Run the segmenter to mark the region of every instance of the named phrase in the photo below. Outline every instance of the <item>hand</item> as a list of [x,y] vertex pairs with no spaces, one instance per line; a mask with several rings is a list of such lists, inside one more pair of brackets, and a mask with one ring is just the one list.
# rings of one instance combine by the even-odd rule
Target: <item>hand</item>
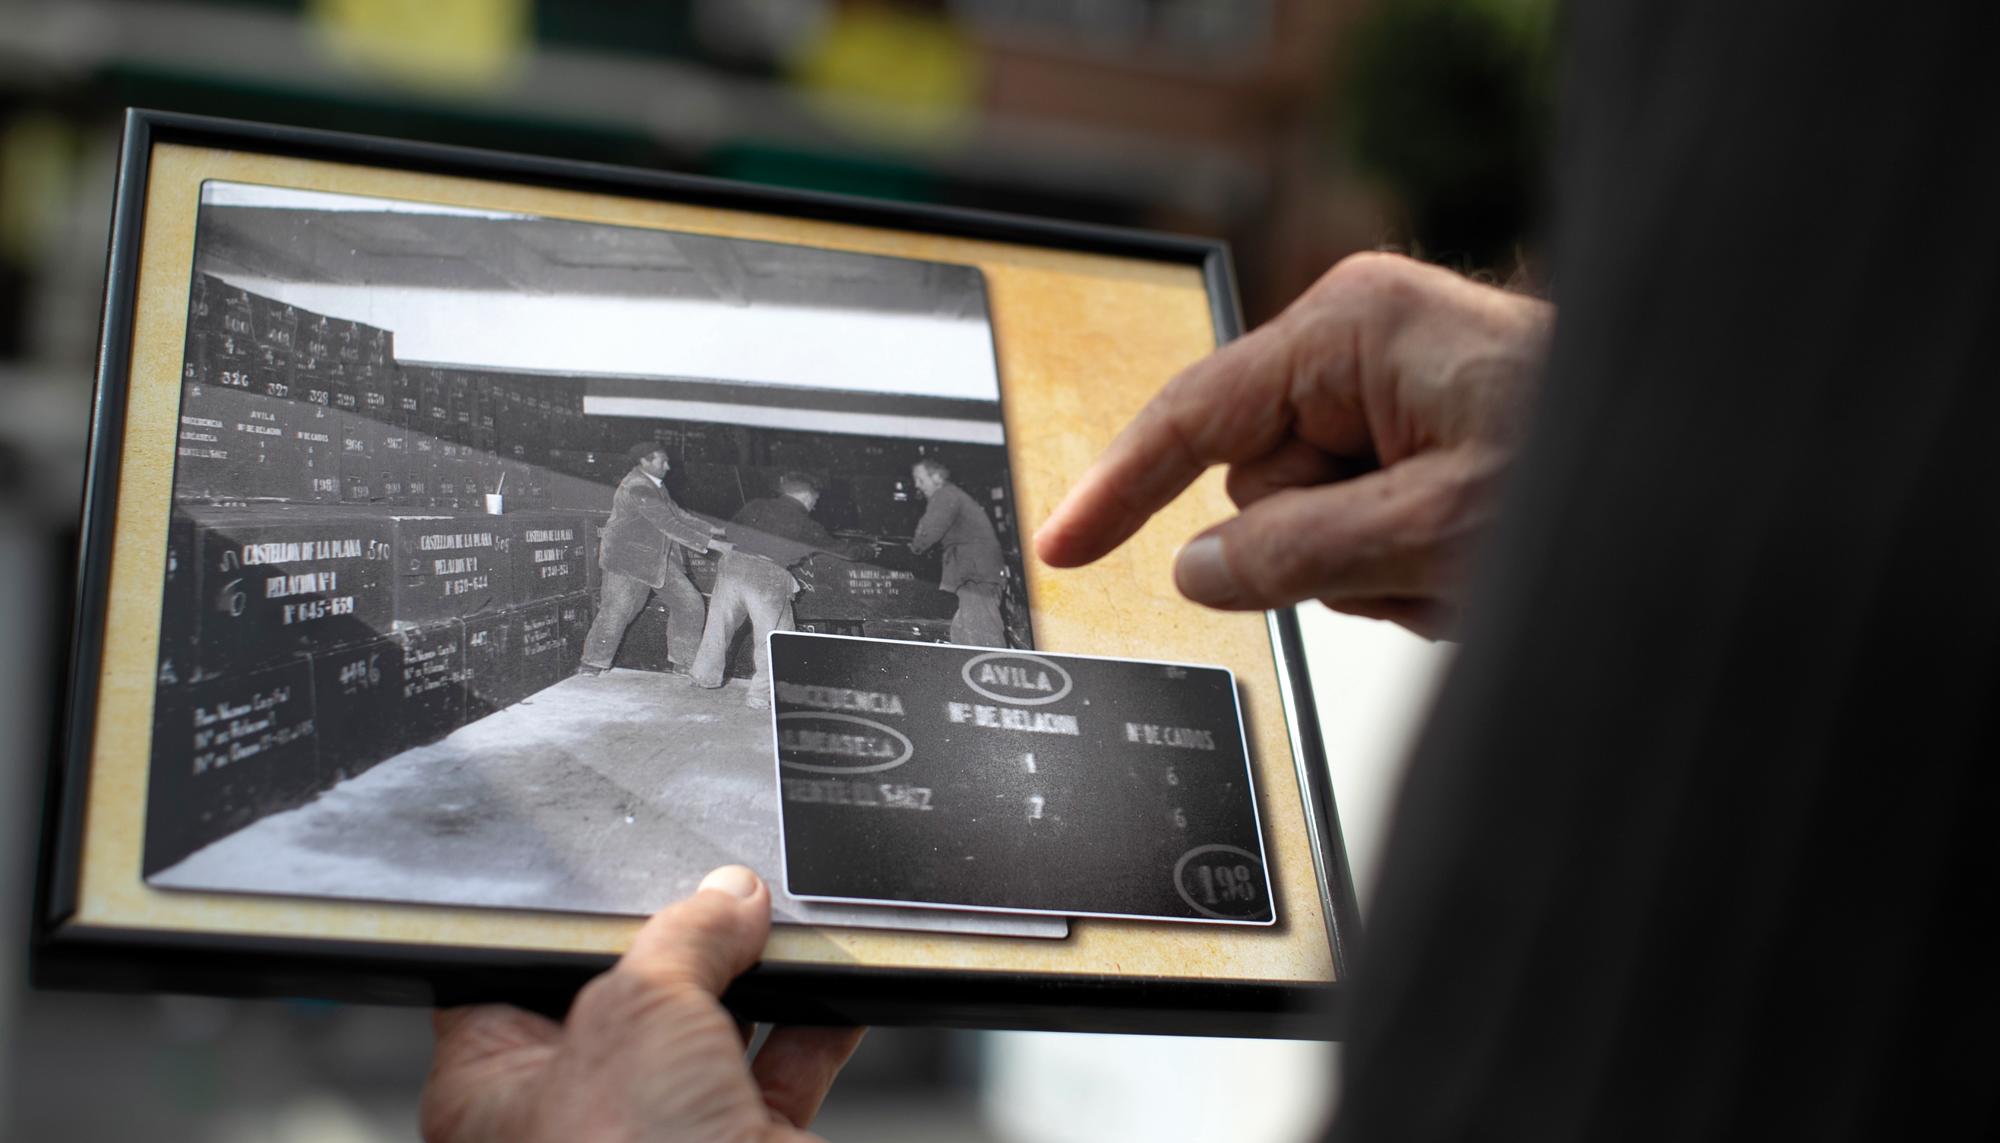
[[727,552],[735,550],[736,546],[732,543],[725,540],[714,538],[709,541],[709,550],[719,552]]
[[1346,258],[1276,319],[1182,372],[1143,408],[1069,493],[1036,535],[1039,558],[1058,568],[1084,565],[1114,550],[1212,464],[1229,465],[1227,489],[1241,513],[1199,534],[1180,550],[1175,567],[1176,584],[1188,598],[1220,609],[1262,610],[1315,597],[1336,610],[1395,621],[1431,637],[1445,632],[1460,603],[1466,553],[1490,520],[1493,490],[1517,440],[1554,314],[1549,304],[1475,283],[1454,273],[1390,254]]
[[718,525],[710,525],[709,528],[710,535],[713,537],[720,537],[726,535],[726,529]]
[[732,865],[709,874],[695,895],[654,915],[616,966],[582,990],[563,1025],[505,1005],[462,1008],[436,1014],[437,1048],[420,1110],[426,1143],[572,1143],[577,1140],[632,1139],[763,1141],[802,1140],[832,1081],[861,1038],[860,1028],[779,1027],[772,1032],[753,1063],[743,1060],[747,1034],[716,999],[730,981],[756,962],[770,929],[770,892],[750,870]]

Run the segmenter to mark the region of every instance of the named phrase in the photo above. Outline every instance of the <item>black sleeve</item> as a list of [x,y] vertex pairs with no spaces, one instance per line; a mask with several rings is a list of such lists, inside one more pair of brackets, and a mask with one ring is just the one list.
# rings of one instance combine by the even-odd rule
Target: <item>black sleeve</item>
[[1411,764],[1350,994],[1340,1141],[1982,1138],[1995,1112],[1996,941],[1985,933],[2000,862],[1989,843],[2000,743],[2000,136],[1994,5],[1595,0],[1571,5],[1556,284],[1562,309],[1541,411],[1470,607],[1463,649]]
[[864,542],[846,541],[836,536],[817,520],[807,516],[802,527],[809,533],[799,537],[802,541],[814,544],[822,549],[850,560],[865,559],[870,553],[870,546]]

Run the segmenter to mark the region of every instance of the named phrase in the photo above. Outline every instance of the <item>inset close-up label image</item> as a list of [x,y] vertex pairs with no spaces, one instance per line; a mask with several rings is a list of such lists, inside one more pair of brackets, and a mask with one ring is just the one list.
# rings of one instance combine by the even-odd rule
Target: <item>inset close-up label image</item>
[[778,632],[771,635],[775,738],[788,892],[805,899],[1223,923],[1268,924],[1276,920],[1233,676],[1219,668]]

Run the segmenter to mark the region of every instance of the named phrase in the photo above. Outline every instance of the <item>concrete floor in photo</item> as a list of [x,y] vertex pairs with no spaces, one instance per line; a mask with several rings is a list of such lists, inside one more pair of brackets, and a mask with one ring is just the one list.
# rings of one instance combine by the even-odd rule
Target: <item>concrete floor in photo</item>
[[715,691],[691,687],[684,676],[620,669],[597,676],[575,676],[422,747],[403,752],[295,809],[271,815],[215,842],[148,880],[159,888],[642,915],[691,892],[706,871],[729,862],[749,865],[774,887],[774,917],[780,921],[1047,937],[1067,936],[1065,919],[814,904],[783,895],[771,712],[746,706],[747,682],[736,678]]
[[779,871],[769,711],[746,707],[743,679],[716,690],[693,689],[684,676],[616,669],[597,677],[576,676],[457,730],[438,742],[403,752],[292,811],[274,814],[204,848],[150,880],[154,886],[613,913],[646,913],[690,891],[704,872],[718,865],[740,861],[773,878]]

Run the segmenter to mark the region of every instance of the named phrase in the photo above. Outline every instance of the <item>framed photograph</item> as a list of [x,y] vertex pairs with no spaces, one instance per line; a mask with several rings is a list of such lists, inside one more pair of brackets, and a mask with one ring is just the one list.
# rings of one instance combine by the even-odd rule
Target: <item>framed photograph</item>
[[1037,565],[1028,540],[1072,479],[1165,379],[1240,331],[1226,248],[1210,241],[736,185],[657,173],[140,111],[129,112],[117,196],[85,514],[66,743],[51,773],[33,959],[37,983],[438,1004],[499,999],[554,1011],[621,950],[642,918],[722,863],[751,865],[774,887],[776,928],[763,960],[727,997],[746,1018],[1253,1035],[1311,1035],[1339,983],[1354,902],[1293,616],[1217,614],[1180,600],[1169,579],[1174,545],[1230,508],[1219,479],[1206,479],[1111,559],[1074,572]]

